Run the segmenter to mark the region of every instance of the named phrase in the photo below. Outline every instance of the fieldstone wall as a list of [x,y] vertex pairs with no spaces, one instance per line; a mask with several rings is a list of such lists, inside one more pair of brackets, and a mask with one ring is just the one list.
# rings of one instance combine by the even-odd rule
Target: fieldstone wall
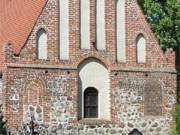
[[73,109],[73,104],[77,104],[72,101],[73,98],[71,94],[70,84],[70,80],[64,77],[57,77],[55,78],[48,79],[47,84],[47,89],[51,96],[50,98],[51,98],[50,104],[51,108],[51,112],[49,112],[50,116],[50,121],[51,129],[52,131],[56,130],[59,126],[64,125],[62,126],[67,126],[69,122],[70,119],[77,119],[76,113],[71,113]]
[[[119,134],[126,135],[136,128],[145,135],[167,135],[172,121],[171,112],[175,103],[176,93],[176,77],[174,65],[174,53],[171,51],[164,55],[157,43],[154,36],[146,22],[144,17],[135,0],[126,0],[125,6],[126,30],[126,62],[123,63],[117,62],[116,55],[116,4],[116,0],[106,0],[105,5],[105,19],[106,51],[98,51],[95,46],[96,45],[95,10],[95,0],[91,0],[90,9],[90,50],[85,50],[80,48],[81,44],[80,23],[80,0],[72,0],[69,4],[69,50],[70,58],[66,61],[60,60],[58,54],[59,47],[58,16],[58,0],[48,0],[41,14],[37,20],[35,25],[18,55],[14,55],[13,49],[13,45],[7,45],[5,48],[5,61],[3,75],[3,96],[5,100],[4,104],[5,116],[8,121],[8,127],[15,131],[14,135],[17,135],[16,128],[19,126],[21,131],[23,130],[23,123],[29,123],[32,113],[36,122],[43,126],[38,126],[38,133],[43,127],[45,134],[60,135],[63,133],[66,135],[119,135]],[[107,68],[110,74],[110,121],[97,119],[91,120],[78,119],[78,105],[79,98],[77,97],[78,87],[78,67],[80,63],[90,58],[94,58],[103,63]],[[45,29],[48,37],[48,56],[47,60],[43,60],[37,59],[37,48],[36,39],[37,31],[41,28]],[[143,34],[146,40],[146,63],[137,63],[136,39],[139,34]],[[158,88],[151,89],[154,85],[146,87],[149,82],[158,83]],[[147,104],[152,101],[153,104],[158,103],[155,111],[152,104]],[[24,135],[27,130],[24,132],[20,132]],[[31,86],[27,87],[28,83]],[[143,93],[147,91],[148,93]]]
[[77,84],[76,72],[72,71],[51,70],[25,69],[27,70],[17,69],[12,69],[5,74],[8,76],[5,81],[10,82],[6,86],[4,90],[9,90],[5,93],[6,101],[5,115],[8,122],[8,126],[12,128],[16,128],[20,126],[23,121],[25,123],[30,121],[33,114],[34,120],[40,124],[47,123],[51,125],[51,129],[57,128],[60,123],[64,125],[68,123],[77,119],[76,100],[77,102],[77,87],[76,82]]
[[[78,120],[78,100],[77,96],[78,88],[78,76],[77,71],[56,70],[44,69],[10,69],[6,72],[7,78],[6,78],[9,83],[6,88],[10,90],[6,94],[6,115],[9,127],[11,127],[13,135],[24,135],[25,131],[30,132],[29,128],[24,126],[31,121],[31,116],[33,113],[37,132],[42,132],[48,135],[60,135],[62,134],[69,135],[128,135],[133,129],[137,129],[144,135],[168,135],[172,120],[171,112],[175,103],[175,84],[176,78],[175,74],[163,73],[124,72],[116,71],[111,72],[110,76],[111,84],[111,89],[110,87],[111,95],[110,101],[111,107],[111,120],[93,119],[84,119]],[[155,108],[144,103],[147,101],[151,101],[154,97],[156,99],[152,101],[159,101]],[[29,99],[33,98],[33,102],[26,103],[26,98]],[[26,97],[28,89],[31,90],[29,97]],[[37,95],[39,90],[39,95],[35,101]],[[37,92],[32,92],[35,88]],[[156,112],[159,107],[158,114]],[[152,113],[145,113],[150,112]]]
[[[111,99],[111,103],[114,101],[113,105],[110,106],[115,106],[115,117],[116,117],[115,121],[104,122],[97,120],[90,120],[83,123],[83,124],[79,123],[79,124],[62,129],[67,135],[73,134],[74,135],[115,135],[128,135],[133,129],[137,129],[144,135],[169,135],[170,127],[172,123],[172,119],[171,112],[176,101],[175,96],[175,91],[173,90],[175,86],[171,86],[168,84],[172,81],[175,81],[176,77],[166,74],[153,73],[145,77],[143,73],[133,74],[135,73],[122,73],[117,76],[121,76],[114,90],[112,90],[113,96],[114,99]],[[154,101],[158,101],[156,106],[157,107],[153,108],[153,101],[151,106],[145,104],[146,100],[149,101],[153,100],[154,97]],[[150,93],[147,91],[150,87],[152,89]],[[149,93],[149,97],[145,95]]]
[[[146,106],[146,101],[150,101],[148,99],[154,98],[158,98],[164,96],[164,93],[159,93],[155,96],[150,94],[148,98],[145,93],[146,92],[145,88],[147,87],[146,85],[147,81],[143,79],[135,78],[127,78],[119,83],[119,85],[116,89],[116,103],[115,103],[118,107],[117,117],[121,125],[121,129],[125,135],[126,134],[127,134],[135,128],[142,132],[143,134],[144,135],[159,135],[163,134],[164,135],[168,135],[169,129],[169,122],[173,119],[166,114],[162,115],[146,115],[146,108],[151,106]],[[156,112],[157,110],[156,109],[158,108],[152,106],[151,108],[147,108],[152,112]],[[157,105],[159,108],[159,110],[162,110],[162,103],[161,101],[159,105],[157,101]],[[161,84],[162,89],[165,91],[167,90],[164,86],[163,82],[160,82]],[[158,80],[156,82],[152,81],[151,84],[157,85],[155,83],[159,83]],[[172,98],[169,94],[168,98]],[[174,105],[172,104],[171,108]],[[146,80],[148,81],[150,81],[151,80]],[[153,89],[153,87],[150,88]],[[153,92],[156,93],[156,91]],[[175,98],[174,101],[175,103]]]
[[[68,125],[71,119],[76,119],[76,115],[75,112],[71,113],[73,109],[71,108],[75,105],[72,104],[75,103],[71,100],[73,99],[70,89],[71,91],[70,84],[71,80],[77,80],[74,78],[68,79],[68,78],[61,76],[58,77],[53,77],[55,78],[49,77],[47,77],[46,80],[46,84],[47,88],[46,89],[49,96],[48,98],[50,99],[48,105],[49,103],[49,111],[44,111],[49,118],[49,120],[47,121],[39,121],[35,119],[34,120],[35,125],[34,130],[36,132],[43,135],[56,134],[54,133],[58,132],[58,129],[65,129]],[[27,134],[27,135],[30,134],[30,119],[28,120],[26,119],[14,134],[22,135]]]

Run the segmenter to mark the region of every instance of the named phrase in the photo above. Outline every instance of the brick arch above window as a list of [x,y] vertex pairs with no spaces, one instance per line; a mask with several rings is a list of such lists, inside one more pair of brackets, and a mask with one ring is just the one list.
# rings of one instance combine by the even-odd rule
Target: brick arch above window
[[82,66],[81,65],[87,62],[88,61],[95,61],[101,63],[104,67],[108,69],[110,66],[110,61],[107,60],[107,59],[100,57],[97,55],[90,55],[87,57],[83,57],[80,59],[79,60],[78,62],[77,60],[77,66],[78,68]]

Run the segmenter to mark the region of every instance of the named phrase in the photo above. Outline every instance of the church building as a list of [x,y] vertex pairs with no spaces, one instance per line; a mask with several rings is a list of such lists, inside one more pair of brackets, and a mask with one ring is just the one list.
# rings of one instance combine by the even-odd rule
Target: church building
[[44,130],[44,135],[133,135],[133,132],[137,132],[141,135],[168,135],[173,122],[172,113],[174,109],[176,101],[176,85],[175,53],[170,48],[165,52],[162,51],[143,14],[136,0],[1,0],[0,5],[0,41],[0,100],[3,106],[3,112],[9,129],[12,135],[25,135],[24,131],[19,131],[23,124],[32,121],[41,125]]

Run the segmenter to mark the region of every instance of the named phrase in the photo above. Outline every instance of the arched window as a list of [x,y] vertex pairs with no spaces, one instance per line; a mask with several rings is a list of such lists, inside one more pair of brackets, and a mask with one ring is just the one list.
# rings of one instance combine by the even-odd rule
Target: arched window
[[47,59],[47,35],[45,30],[44,29],[40,29],[37,33],[37,51],[38,59]]
[[137,53],[136,51],[137,55],[137,63],[145,63],[146,61],[146,42],[144,37],[141,33],[137,38],[136,41]]
[[[100,60],[93,58],[89,58],[84,60],[79,64],[78,68],[79,72],[78,85],[78,119],[86,118],[91,117],[91,118],[94,117],[99,119],[103,119],[110,120],[111,116],[110,118],[110,88],[109,71],[104,64]],[[94,99],[95,97],[96,104],[93,102],[88,103],[88,101],[93,101],[89,99]],[[93,91],[92,95],[96,95],[92,97],[91,98],[89,91]],[[95,106],[91,108],[91,105]],[[100,84],[99,81],[99,80],[101,80]],[[91,113],[93,113],[92,117],[91,114]],[[91,110],[95,110],[94,112]]]
[[86,89],[84,93],[84,118],[97,118],[98,116],[98,92],[95,88],[91,87],[90,87]]

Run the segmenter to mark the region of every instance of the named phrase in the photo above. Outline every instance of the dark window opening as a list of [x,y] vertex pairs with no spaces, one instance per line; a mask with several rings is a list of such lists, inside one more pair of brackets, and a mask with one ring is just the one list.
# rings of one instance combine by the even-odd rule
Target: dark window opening
[[86,89],[84,93],[84,118],[97,118],[98,116],[98,92],[95,88],[91,87],[90,87]]
[[127,135],[143,135],[138,129],[134,129]]

